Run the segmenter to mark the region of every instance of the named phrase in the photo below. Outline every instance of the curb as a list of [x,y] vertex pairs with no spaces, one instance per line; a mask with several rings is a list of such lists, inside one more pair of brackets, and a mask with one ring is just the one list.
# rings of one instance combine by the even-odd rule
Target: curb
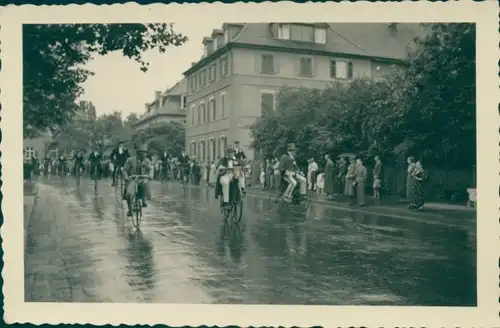
[[24,195],[24,191],[23,193],[23,197],[34,197],[33,203],[29,214],[25,216],[24,209],[24,205],[23,208],[23,225],[24,241],[24,245],[26,245],[27,233],[27,228],[29,224],[33,215],[35,207],[36,207],[38,199],[38,190],[39,190],[37,181],[34,184],[34,191]]

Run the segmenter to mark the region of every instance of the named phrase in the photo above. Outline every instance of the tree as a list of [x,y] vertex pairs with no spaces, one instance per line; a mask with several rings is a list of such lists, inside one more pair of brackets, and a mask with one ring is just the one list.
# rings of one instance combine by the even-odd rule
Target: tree
[[133,127],[139,120],[139,119],[136,113],[132,113],[128,115],[125,122],[125,125],[129,127]]
[[131,138],[131,142],[134,146],[138,146],[142,144],[147,144],[151,152],[162,153],[166,148],[174,156],[178,156],[180,155],[185,143],[185,126],[177,122],[167,122],[165,123],[159,123],[151,126],[145,129],[134,132]]
[[82,67],[95,55],[105,55],[110,52],[121,51],[123,55],[134,60],[140,64],[140,69],[146,72],[149,64],[143,59],[141,54],[146,50],[157,49],[163,54],[169,46],[179,47],[187,41],[187,37],[175,32],[172,24],[23,24],[23,108],[24,132],[29,124],[35,129],[45,129],[54,125],[61,126],[71,121],[73,113],[78,107],[75,101],[83,92],[81,85],[94,73]]

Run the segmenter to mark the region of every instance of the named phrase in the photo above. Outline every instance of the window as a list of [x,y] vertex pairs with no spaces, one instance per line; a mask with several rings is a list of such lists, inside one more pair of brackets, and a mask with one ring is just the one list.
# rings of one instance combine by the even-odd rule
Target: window
[[310,57],[300,57],[300,76],[306,76],[308,77],[312,76],[312,58]]
[[290,25],[288,24],[279,24],[278,27],[278,38],[281,39],[290,39]]
[[203,123],[209,122],[209,117],[210,115],[209,110],[205,104],[204,102],[202,105],[203,119]]
[[262,54],[261,59],[261,73],[264,74],[274,74],[274,56],[270,54]]
[[217,35],[215,38],[214,36],[213,43],[213,52],[215,52],[218,48],[218,40]]
[[331,60],[330,65],[330,74],[331,78],[342,79],[351,79],[353,76],[353,66],[352,62],[342,61]]
[[275,110],[275,91],[273,90],[261,90],[261,114],[264,115],[269,113]]
[[206,160],[205,159],[205,141],[203,140],[202,139],[199,143],[199,159],[202,161]]
[[181,95],[181,109],[185,109],[186,108],[187,100],[187,95]]
[[205,70],[201,70],[203,71],[200,71],[199,76],[199,86],[200,88],[205,86],[206,82],[206,74]]
[[196,156],[197,152],[196,146],[196,142],[194,141],[192,141],[191,143],[192,153],[191,151],[191,156]]
[[210,114],[209,115],[211,116],[211,120],[214,121],[217,119],[216,116],[216,105],[215,98],[213,97],[211,97],[209,101],[209,110]]
[[315,28],[315,34],[314,39],[316,43],[326,44],[326,29],[324,28]]
[[224,32],[224,42],[225,44],[229,43],[229,31],[227,28]]
[[206,110],[205,105],[202,101],[199,106],[199,119],[200,119],[199,123],[202,124],[206,122]]
[[224,92],[223,91],[220,95],[220,102],[221,114],[220,116],[222,119],[226,117],[226,112],[225,114],[226,108],[226,93]]
[[197,120],[197,124],[201,124],[202,116],[202,112],[201,103],[198,107]]
[[224,156],[227,146],[227,138],[225,136],[221,136],[220,139],[220,156]]
[[314,42],[314,30],[313,26],[303,25],[292,25],[291,28],[291,36],[293,40],[297,41],[310,42]]
[[35,154],[35,151],[33,147],[28,147],[24,148],[24,159],[27,160],[31,159]]
[[197,79],[196,75],[195,75],[191,77],[191,90],[194,91],[196,90],[197,84]]
[[195,105],[193,105],[195,104],[191,105],[191,126],[194,126],[195,124]]
[[216,77],[216,65],[215,63],[213,64],[209,67],[209,82],[211,82],[215,81]]
[[212,151],[211,158],[212,160],[216,160],[217,159],[216,146],[215,140],[212,137],[210,141],[211,145],[211,153]]
[[228,57],[226,56],[222,58],[221,59],[220,64],[220,68],[221,76],[225,77],[228,73]]

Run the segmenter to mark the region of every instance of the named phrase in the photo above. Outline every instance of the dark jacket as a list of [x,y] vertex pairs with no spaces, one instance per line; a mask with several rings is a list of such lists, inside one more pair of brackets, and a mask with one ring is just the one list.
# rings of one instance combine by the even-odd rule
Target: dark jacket
[[89,162],[93,163],[100,162],[102,159],[102,157],[100,153],[98,152],[96,155],[93,151],[89,156],[88,161],[89,159]]
[[125,148],[123,148],[123,152],[120,154],[118,148],[114,148],[110,156],[110,159],[115,163],[123,166],[127,160],[130,156],[128,150]]
[[237,149],[235,154],[235,158],[239,161],[241,160],[245,160],[247,158],[245,154],[242,149]]

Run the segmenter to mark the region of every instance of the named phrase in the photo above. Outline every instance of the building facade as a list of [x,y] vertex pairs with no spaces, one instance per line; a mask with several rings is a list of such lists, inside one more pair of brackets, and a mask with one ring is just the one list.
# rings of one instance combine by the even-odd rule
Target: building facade
[[184,125],[186,121],[187,95],[187,83],[185,79],[182,80],[167,90],[163,93],[159,91],[155,91],[155,100],[151,103],[146,104],[146,110],[144,114],[134,126],[135,130],[142,130],[156,124],[168,122],[177,122]]
[[215,160],[224,154],[225,147],[237,140],[250,158],[254,157],[250,127],[265,111],[277,109],[277,92],[283,87],[326,88],[338,82],[349,83],[352,79],[360,77],[379,78],[401,66],[415,37],[421,35],[423,31],[419,24],[347,23],[312,23],[247,23],[243,24],[224,24],[221,30],[214,30],[211,36],[202,40],[205,48],[203,57],[184,72],[188,85],[186,128],[186,148],[189,154],[203,161]]

